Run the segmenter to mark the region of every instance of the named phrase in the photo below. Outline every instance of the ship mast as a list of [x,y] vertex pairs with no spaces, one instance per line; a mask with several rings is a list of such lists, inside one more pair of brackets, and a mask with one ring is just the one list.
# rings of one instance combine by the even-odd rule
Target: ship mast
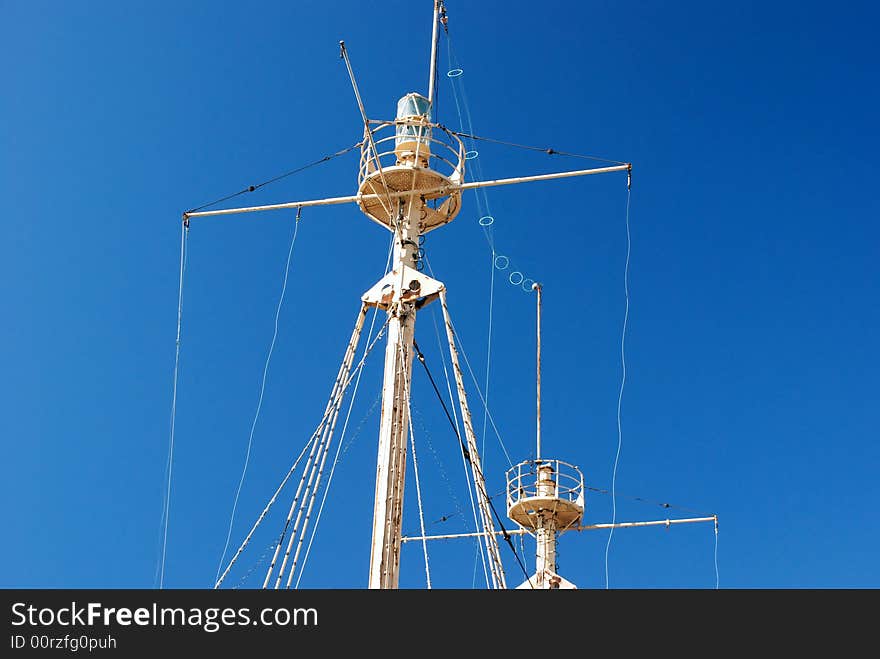
[[[604,167],[473,182],[464,182],[467,152],[459,134],[430,120],[434,100],[439,23],[447,24],[443,0],[434,0],[428,88],[427,97],[412,91],[399,99],[394,121],[369,120],[344,41],[340,43],[340,54],[345,63],[364,125],[356,195],[246,207],[187,211],[182,215],[185,228],[194,218],[353,203],[371,220],[393,233],[393,268],[362,296],[362,308],[325,415],[330,420],[320,439],[321,462],[314,464],[304,490],[310,497],[317,488],[341,400],[349,376],[365,310],[371,306],[386,312],[386,340],[368,584],[370,588],[398,588],[401,544],[410,540],[435,538],[402,538],[401,531],[406,467],[407,439],[411,437],[410,406],[416,313],[420,309],[438,298],[441,304],[464,434],[460,439],[474,487],[480,529],[466,536],[483,539],[492,588],[507,588],[498,542],[499,533],[510,543],[510,536],[536,531],[539,542],[538,571],[526,587],[549,587],[542,584],[555,584],[555,535],[571,527],[582,531],[583,476],[574,468],[577,483],[559,489],[560,470],[566,463],[540,459],[540,346],[538,360],[538,459],[514,468],[531,465],[529,484],[522,470],[508,477],[508,515],[523,528],[510,532],[496,530],[493,519],[499,519],[488,495],[466,393],[444,284],[422,273],[420,245],[425,234],[449,223],[458,215],[464,190],[632,170],[628,163]],[[306,507],[304,495],[274,587],[279,587],[284,570],[290,565],[286,584],[290,586],[312,504]],[[545,506],[533,514],[532,503],[555,503],[550,515]],[[301,534],[292,561],[288,562],[296,533]],[[266,588],[279,553],[279,545],[264,584]],[[219,586],[234,562],[235,557],[215,586]],[[511,486],[520,487],[521,492],[511,492]]]
[[[365,212],[395,232],[392,273],[381,282],[381,290],[365,295],[364,302],[385,308],[388,318],[376,476],[372,536],[368,584],[370,588],[398,588],[401,539],[401,530],[409,422],[409,394],[411,389],[414,331],[418,304],[425,301],[425,296],[439,292],[443,284],[418,274],[417,261],[420,238],[427,228],[421,220],[429,212],[425,199],[413,191],[407,196],[392,200],[389,196],[380,212],[377,203]],[[434,83],[439,0],[435,0],[434,7],[428,98],[412,93],[399,100],[396,121],[407,122],[396,126],[394,142],[395,163],[385,173],[368,123],[365,119],[365,131],[374,153],[365,155],[371,171],[361,181],[361,191],[384,194],[415,189],[417,183],[428,183],[428,187],[443,184],[442,176],[430,170],[431,141],[430,114]],[[425,171],[424,180],[419,181],[421,170]]]
[[523,462],[509,469],[507,477],[507,494],[508,516],[524,529],[533,533],[536,541],[536,572],[518,588],[556,589],[561,588],[575,588],[574,584],[557,575],[556,552],[558,533],[581,526],[584,509],[584,486],[583,475],[577,467],[558,460],[541,459],[541,318],[542,286],[536,281],[531,288],[537,292],[536,353],[536,460]]

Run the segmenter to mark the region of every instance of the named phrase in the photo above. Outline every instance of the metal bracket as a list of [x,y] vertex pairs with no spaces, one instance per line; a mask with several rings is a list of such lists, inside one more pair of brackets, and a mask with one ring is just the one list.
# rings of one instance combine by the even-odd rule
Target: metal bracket
[[386,309],[394,302],[415,303],[420,307],[436,298],[444,287],[443,283],[428,276],[406,265],[402,265],[388,273],[362,296],[362,301],[368,305]]

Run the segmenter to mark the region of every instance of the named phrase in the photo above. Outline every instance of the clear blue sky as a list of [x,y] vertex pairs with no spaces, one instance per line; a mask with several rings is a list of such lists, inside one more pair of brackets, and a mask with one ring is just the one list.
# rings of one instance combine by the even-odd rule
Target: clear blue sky
[[[616,509],[620,522],[718,514],[717,571],[722,588],[878,587],[878,295],[878,252],[876,6],[866,2],[448,2],[450,36],[476,134],[632,162],[630,302]],[[181,212],[304,164],[360,140],[359,116],[337,43],[345,39],[370,117],[391,119],[399,95],[426,90],[431,2],[28,2],[4,1],[0,45],[5,80],[0,116],[2,410],[0,587],[154,587],[160,553],[176,324]],[[184,298],[180,380],[165,581],[169,588],[213,585],[251,427],[293,225],[293,212],[192,221]],[[580,465],[591,488],[610,489],[615,455],[624,287],[626,176],[612,174],[488,190],[496,250],[544,288],[543,453]],[[362,295],[383,272],[388,235],[351,205],[304,210],[260,417],[231,538],[237,546],[320,418]],[[493,299],[488,405],[513,463],[534,452],[534,297],[490,273],[491,256],[472,193],[455,222],[428,236],[425,247],[435,274],[448,285],[451,310],[480,387],[485,389],[490,291]],[[363,587],[368,565],[381,359],[376,351],[365,370],[302,587]],[[715,588],[715,538],[710,524],[616,531],[607,563],[611,588]],[[458,447],[422,372],[414,370],[415,430],[427,522],[467,507]],[[258,204],[354,193],[358,157],[353,153],[231,201]],[[605,588],[605,531],[562,536],[558,571],[583,588]],[[478,165],[485,178],[581,168],[587,162],[480,143]],[[435,587],[474,586],[474,544],[459,540],[429,547]],[[285,495],[230,577],[229,585],[257,586],[289,500]],[[459,129],[443,39],[436,120]],[[418,316],[417,336],[435,376],[444,381],[431,308]],[[507,459],[490,425],[484,458],[491,493],[502,490]],[[401,586],[424,587],[421,549],[404,547]],[[590,490],[586,522],[610,522],[612,497]],[[409,474],[404,532],[418,531],[414,482]],[[461,514],[429,528],[436,533],[468,530]],[[467,383],[480,439],[484,420],[473,380]],[[510,582],[523,578],[508,548],[501,546]]]

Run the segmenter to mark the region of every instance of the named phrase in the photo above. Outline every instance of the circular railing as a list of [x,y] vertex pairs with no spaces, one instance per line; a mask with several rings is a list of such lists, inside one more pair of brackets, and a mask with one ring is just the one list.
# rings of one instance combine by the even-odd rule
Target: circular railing
[[[405,136],[407,141],[417,143],[417,148],[408,152],[413,156],[412,164],[435,171],[454,184],[459,184],[464,181],[465,163],[467,152],[462,141],[457,135],[438,124],[431,124],[419,118],[408,118],[392,121],[370,121],[369,136],[366,128],[361,150],[358,178],[359,189],[366,178],[373,176],[379,169],[377,162],[383,169],[402,165],[397,148],[399,126],[415,127],[418,134]],[[419,153],[420,145],[425,145],[427,153]]]
[[584,508],[584,484],[583,475],[577,467],[559,460],[542,460],[523,461],[506,471],[507,485],[506,493],[508,510],[525,499],[548,498],[562,500]]

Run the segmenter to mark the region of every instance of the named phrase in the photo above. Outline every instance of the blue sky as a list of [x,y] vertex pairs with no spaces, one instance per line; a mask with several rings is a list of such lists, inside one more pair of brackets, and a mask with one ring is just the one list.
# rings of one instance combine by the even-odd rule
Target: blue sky
[[[630,296],[616,504],[619,522],[718,514],[717,552],[711,523],[616,531],[607,556],[611,588],[715,588],[793,588],[878,587],[876,505],[878,501],[878,263],[876,9],[871,3],[755,2],[449,2],[450,41],[441,39],[436,120],[459,130],[454,88],[477,135],[632,162]],[[75,3],[5,1],[0,40],[6,83],[0,110],[0,185],[3,210],[0,268],[6,321],[0,328],[4,532],[0,556],[0,587],[155,587],[161,551],[177,305],[180,213],[358,142],[361,121],[337,44],[345,39],[369,116],[390,119],[400,95],[426,91],[431,2]],[[285,211],[194,222],[189,234],[165,587],[210,587],[217,572],[260,388],[295,215]],[[586,477],[588,523],[610,522],[615,452],[624,294],[626,176],[608,175],[488,189],[495,252],[544,286],[543,453],[580,466]],[[303,211],[263,403],[231,536],[237,547],[320,418],[362,295],[383,273],[388,235],[350,204]],[[500,435],[485,433],[484,465],[491,494],[504,490],[504,469],[534,454],[534,298],[494,271],[476,195],[449,226],[428,235],[425,248],[436,276],[447,284],[453,321],[482,390]],[[368,568],[381,361],[378,350],[366,363],[334,480],[300,587],[364,587]],[[422,371],[414,370],[414,423],[426,520],[432,533],[465,532],[467,501],[457,444]],[[226,203],[261,204],[355,193],[357,156],[352,153]],[[582,168],[585,161],[480,142],[476,169],[487,179]],[[563,535],[558,571],[583,588],[605,588],[607,531]],[[449,541],[429,546],[434,587],[482,587],[472,541]],[[229,586],[257,586],[290,499],[284,495],[230,575]],[[445,382],[430,306],[418,319],[416,333],[434,375]],[[404,547],[401,586],[423,588],[425,568],[419,546]],[[409,474],[404,532],[419,530],[413,474]],[[481,443],[484,420],[474,380],[467,382]],[[523,576],[507,546],[502,548],[508,580],[518,584]],[[457,64],[464,72],[456,88],[444,73]]]

